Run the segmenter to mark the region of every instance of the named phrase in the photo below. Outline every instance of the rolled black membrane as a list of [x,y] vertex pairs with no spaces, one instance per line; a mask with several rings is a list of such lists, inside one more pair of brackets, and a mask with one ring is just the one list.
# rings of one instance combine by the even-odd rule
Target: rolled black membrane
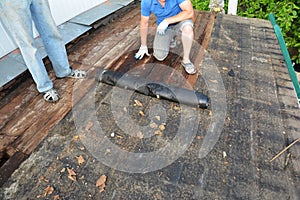
[[132,90],[145,95],[168,100],[175,102],[180,103],[191,106],[196,106],[204,109],[208,108],[209,104],[209,97],[199,92],[178,87],[171,86],[160,82],[153,82],[146,79],[132,76],[122,73],[103,69],[99,69],[96,77],[98,81],[111,85],[126,89]]

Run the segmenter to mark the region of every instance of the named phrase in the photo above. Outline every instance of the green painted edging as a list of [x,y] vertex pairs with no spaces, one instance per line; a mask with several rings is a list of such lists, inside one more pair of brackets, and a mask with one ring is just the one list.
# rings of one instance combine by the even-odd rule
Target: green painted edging
[[287,49],[286,44],[283,37],[281,30],[279,26],[276,22],[276,20],[274,14],[270,13],[272,14],[269,14],[269,20],[270,20],[272,24],[277,38],[286,63],[290,76],[291,77],[298,100],[298,104],[300,105],[300,89],[299,82],[296,75],[293,65],[291,61],[289,53]]

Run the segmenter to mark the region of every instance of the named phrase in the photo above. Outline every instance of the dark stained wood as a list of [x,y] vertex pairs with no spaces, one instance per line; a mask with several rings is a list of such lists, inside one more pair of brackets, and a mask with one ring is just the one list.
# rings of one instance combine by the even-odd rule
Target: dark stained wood
[[13,94],[9,96],[7,96],[5,100],[7,101],[6,104],[2,105],[0,109],[0,114],[1,112],[0,119],[0,129],[5,126],[6,123],[15,115],[17,115],[18,111],[22,109],[20,108],[26,107],[29,101],[34,98],[38,95],[38,92],[31,92],[35,90],[34,86],[32,83],[32,81],[28,81],[28,84],[25,83],[23,87],[22,86],[23,92],[18,94]]
[[0,187],[7,181],[10,176],[19,166],[19,165],[29,156],[21,152],[16,152],[2,167],[1,165],[0,172]]
[[[139,12],[140,14],[139,8],[135,8],[121,18],[103,27],[101,27],[77,43],[72,50],[69,55],[69,59],[74,62],[79,62],[86,65],[94,65],[98,61],[110,50],[115,46],[134,29],[138,26],[139,20]],[[119,56],[122,53],[118,52]]]
[[[193,52],[196,52],[194,60],[194,64],[196,67],[198,71],[197,75],[199,75],[200,71],[201,71],[200,68],[201,61],[203,60],[205,54],[205,50],[207,50],[211,36],[214,25],[215,17],[215,15],[213,14],[204,13],[204,15],[206,23],[204,30],[203,28],[203,33],[200,35],[200,31],[198,32],[196,32],[195,39],[201,45],[200,48]],[[190,84],[193,85],[195,84],[198,77],[199,76],[193,75],[195,76],[188,76],[187,79]],[[201,24],[201,21],[199,21],[199,24]],[[198,37],[198,33],[200,36],[201,37]]]

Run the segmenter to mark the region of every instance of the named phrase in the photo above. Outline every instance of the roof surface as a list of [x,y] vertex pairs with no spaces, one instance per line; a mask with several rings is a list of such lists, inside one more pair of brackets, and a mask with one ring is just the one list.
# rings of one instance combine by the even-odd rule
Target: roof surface
[[[11,91],[4,94],[1,100],[0,152],[7,156],[8,160],[1,168],[2,187],[0,191],[1,199],[37,198],[86,199],[296,199],[300,197],[300,171],[299,142],[272,162],[269,161],[285,147],[300,136],[300,115],[296,97],[281,52],[271,25],[268,21],[228,15],[216,15],[206,12],[196,11],[195,37],[192,58],[199,70],[197,75],[186,76],[180,64],[182,50],[180,41],[164,62],[158,62],[151,56],[137,62],[132,58],[139,46],[139,6],[136,6],[120,18],[96,29],[68,47],[69,59],[73,67],[88,70],[88,78],[84,80],[56,79],[50,67],[49,71],[62,98],[57,104],[51,104],[44,102],[28,75]],[[204,93],[211,98],[211,106],[207,109],[201,109],[174,102],[142,95],[136,92],[108,85],[97,81],[97,71],[104,68]],[[150,30],[149,48],[152,42],[155,24],[152,18]],[[102,175],[106,175],[105,188],[98,181]],[[10,172],[8,166],[15,166],[16,170]]]

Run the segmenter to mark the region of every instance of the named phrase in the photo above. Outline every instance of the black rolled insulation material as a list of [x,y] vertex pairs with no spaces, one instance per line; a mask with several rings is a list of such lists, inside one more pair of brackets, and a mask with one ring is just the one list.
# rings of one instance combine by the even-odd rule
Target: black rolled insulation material
[[199,92],[183,88],[167,85],[163,83],[150,81],[146,79],[132,76],[118,72],[113,71],[109,70],[99,69],[96,76],[97,80],[110,85],[117,86],[121,88],[132,90],[142,94],[158,98],[160,98],[187,105],[192,106],[196,106],[204,109],[208,108],[209,104],[209,97]]

